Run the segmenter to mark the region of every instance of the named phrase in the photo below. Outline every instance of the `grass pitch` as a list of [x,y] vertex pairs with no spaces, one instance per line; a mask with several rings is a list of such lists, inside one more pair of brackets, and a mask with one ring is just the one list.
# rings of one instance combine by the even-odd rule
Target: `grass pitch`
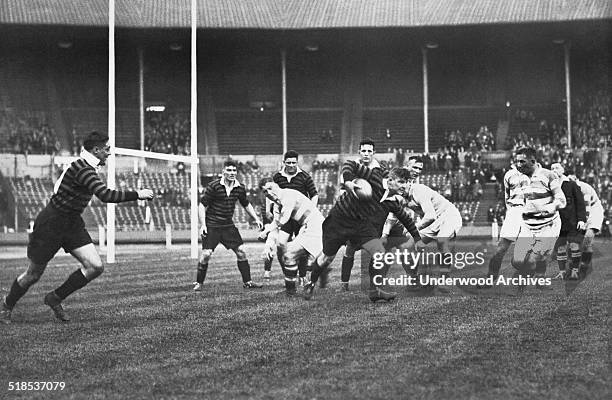
[[[233,254],[219,247],[212,258],[204,292],[192,293],[196,262],[187,258],[188,251],[127,249],[120,252],[117,264],[107,266],[104,275],[65,301],[65,308],[74,321],[67,324],[57,322],[42,301],[45,293],[59,285],[77,265],[70,257],[62,256],[52,261],[40,282],[25,295],[13,312],[13,325],[0,325],[0,398],[134,399],[138,398],[273,399],[279,398],[328,399],[369,398],[469,399],[478,398],[504,399],[543,398],[568,399],[609,399],[612,393],[611,354],[609,313],[612,302],[612,254],[595,253],[594,272],[568,297],[561,282],[554,281],[553,290],[528,289],[518,298],[513,290],[474,292],[457,291],[449,295],[416,297],[401,288],[398,301],[373,305],[359,289],[359,267],[354,268],[351,293],[337,293],[340,257],[334,262],[329,289],[316,289],[312,302],[276,294],[283,289],[282,273],[275,261],[272,281],[261,290],[243,290]],[[2,260],[0,283],[4,294],[27,263],[25,258]],[[9,382],[56,381],[66,382],[64,391],[8,391]],[[249,244],[247,248],[254,278],[261,281],[260,244]],[[460,274],[482,275],[484,268],[462,270]],[[472,249],[480,243],[460,242],[457,246]],[[549,269],[549,275],[556,271],[554,263]],[[598,247],[605,250],[608,244],[598,243]]]

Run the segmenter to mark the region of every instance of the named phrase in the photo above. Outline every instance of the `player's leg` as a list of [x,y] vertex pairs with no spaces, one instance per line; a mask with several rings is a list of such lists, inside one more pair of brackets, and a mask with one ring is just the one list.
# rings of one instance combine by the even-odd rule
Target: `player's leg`
[[586,275],[587,271],[591,266],[593,251],[593,243],[596,231],[590,228],[585,231],[583,242],[582,240],[582,254],[580,260],[579,270],[581,275]]
[[288,243],[284,255],[283,271],[285,279],[285,284],[286,294],[289,296],[296,296],[296,285],[298,273],[298,264],[299,260],[304,258],[307,254],[306,250],[300,245],[300,243],[294,240]]
[[382,279],[386,277],[390,265],[383,263],[383,265],[379,267],[374,264],[375,254],[385,254],[385,249],[380,238],[375,238],[366,242],[361,245],[362,251],[366,253],[364,258],[366,258],[370,260],[368,264],[369,280],[369,284],[368,295],[371,301],[375,302],[379,300],[390,301],[394,299],[397,295],[397,293],[383,290],[383,286]]
[[13,282],[8,294],[5,296],[0,309],[0,321],[7,324],[11,323],[11,314],[13,309],[20,298],[24,296],[28,289],[40,279],[45,270],[47,263],[37,263],[32,260],[29,260],[29,265],[26,271],[19,275]]
[[354,258],[357,248],[349,241],[346,245],[342,259],[341,268],[341,278],[340,291],[349,291],[349,283],[352,270],[354,266]]
[[206,277],[210,259],[214,251],[221,239],[221,228],[209,227],[206,235],[202,237],[202,249],[199,256],[196,275],[196,281],[193,288],[194,291],[201,291]]
[[566,272],[568,258],[567,253],[567,237],[564,231],[557,240],[553,249],[553,254],[557,260],[559,272],[555,278],[560,279],[565,279],[567,270]]
[[242,244],[238,245],[240,246],[231,249],[235,254],[237,258],[237,265],[242,278],[243,283],[243,287],[247,289],[262,288],[263,285],[252,281],[250,271],[250,267],[248,259],[245,251]]

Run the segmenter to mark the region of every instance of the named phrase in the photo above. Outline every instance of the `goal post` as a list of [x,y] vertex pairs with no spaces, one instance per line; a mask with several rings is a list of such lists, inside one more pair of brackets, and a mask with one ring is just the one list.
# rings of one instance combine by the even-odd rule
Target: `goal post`
[[[191,167],[190,188],[190,243],[190,256],[193,260],[198,258],[198,240],[199,232],[198,209],[199,164],[197,138],[197,11],[197,0],[191,0],[191,108],[190,121],[191,129],[190,156],[185,156],[152,152],[116,147],[116,136],[115,113],[116,109],[115,92],[115,0],[109,0],[108,51],[108,129],[109,142],[112,151],[107,161],[108,170],[107,181],[107,186],[114,190],[116,186],[116,162],[115,155],[122,155],[189,163]],[[115,217],[116,205],[112,203],[107,203],[107,263],[115,263],[115,234],[116,222]],[[140,105],[143,106],[142,91],[141,91]]]

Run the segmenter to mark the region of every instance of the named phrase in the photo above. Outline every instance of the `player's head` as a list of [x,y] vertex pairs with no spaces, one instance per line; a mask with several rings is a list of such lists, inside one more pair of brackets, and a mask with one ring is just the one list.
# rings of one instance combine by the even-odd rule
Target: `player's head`
[[530,147],[524,147],[517,150],[515,158],[515,162],[517,170],[522,173],[529,176],[535,171],[537,163],[536,159],[537,155],[536,150]]
[[93,131],[86,137],[83,143],[84,149],[95,156],[100,160],[100,165],[105,165],[105,162],[108,157],[110,153],[110,147],[108,143],[109,138],[106,135],[96,131]]
[[389,173],[387,181],[387,184],[389,191],[402,194],[406,192],[409,186],[411,179],[411,173],[409,169],[405,168],[393,168]]
[[410,173],[411,173],[411,178],[409,179],[414,179],[419,178],[421,174],[424,166],[424,163],[422,157],[420,156],[413,155],[408,158],[407,164],[406,166]]
[[225,181],[232,183],[236,180],[237,172],[237,164],[235,161],[231,160],[226,160],[223,165],[223,172],[222,174]]
[[265,178],[260,181],[260,187],[265,196],[272,201],[278,203],[280,200],[280,188],[278,184],[274,182],[271,178]]
[[551,170],[558,178],[562,178],[565,174],[566,173],[565,169],[561,163],[553,163],[551,166]]
[[375,146],[374,141],[370,138],[365,138],[359,142],[359,149],[360,159],[361,163],[367,166],[372,162],[375,152]]
[[284,155],[283,157],[284,169],[287,174],[295,174],[297,171],[299,154],[294,150],[288,150]]

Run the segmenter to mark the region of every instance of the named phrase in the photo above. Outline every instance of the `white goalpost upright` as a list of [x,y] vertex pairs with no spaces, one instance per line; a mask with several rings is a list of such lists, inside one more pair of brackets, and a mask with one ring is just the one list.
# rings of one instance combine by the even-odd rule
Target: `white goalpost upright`
[[[197,0],[191,0],[191,110],[190,119],[191,131],[190,156],[185,156],[152,152],[116,147],[115,142],[116,127],[115,120],[115,0],[109,0],[109,16],[108,87],[108,131],[109,141],[112,151],[107,160],[107,184],[109,188],[115,189],[116,155],[130,156],[188,163],[191,165],[190,172],[190,200],[191,204],[190,211],[190,256],[193,260],[198,258],[198,236],[199,232],[198,209],[198,169],[199,163],[197,141],[197,40]],[[116,209],[114,203],[107,203],[107,263],[115,263],[115,232],[116,224],[115,213]]]

